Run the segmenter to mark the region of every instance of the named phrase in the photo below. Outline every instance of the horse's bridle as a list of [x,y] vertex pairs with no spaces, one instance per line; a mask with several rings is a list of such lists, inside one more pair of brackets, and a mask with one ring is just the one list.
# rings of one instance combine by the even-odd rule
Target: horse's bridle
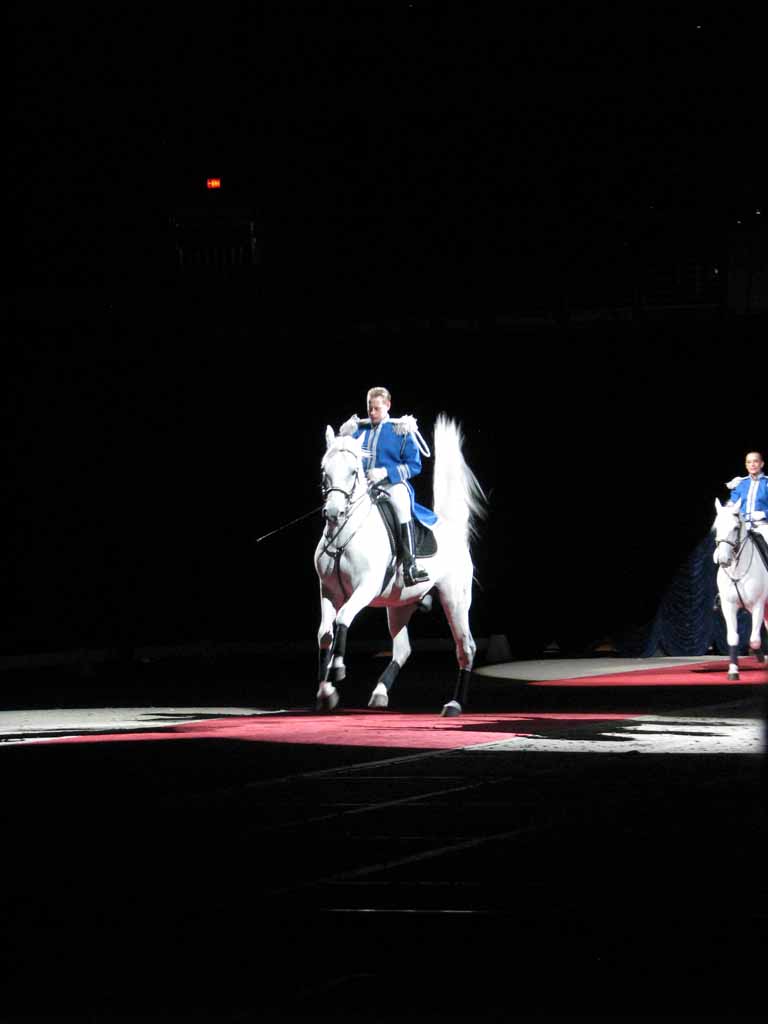
[[[365,495],[362,495],[353,502],[353,498],[360,482],[360,472],[356,469],[353,486],[350,491],[346,491],[342,488],[335,486],[321,486],[321,492],[323,496],[325,506],[331,493],[337,492],[343,495],[345,503],[344,507],[338,518],[343,520],[347,520],[352,510],[362,499]],[[325,514],[325,508],[323,508],[323,514]]]
[[[725,571],[734,561],[738,563],[739,557],[746,543],[749,534],[746,530],[743,537],[740,541],[739,537],[742,523],[738,522],[734,527],[729,536],[716,541],[715,546],[716,550],[720,544],[726,544],[733,549],[732,557],[721,566]],[[730,536],[735,533],[736,535],[736,540],[731,540]]]
[[[355,480],[351,490],[346,492],[343,488],[334,486],[321,488],[324,499],[323,514],[325,516],[325,505],[328,495],[335,491],[343,495],[345,500],[345,505],[338,518],[338,525],[334,532],[331,526],[331,519],[326,517],[327,522],[323,554],[333,557],[342,592],[346,593],[340,570],[340,559],[349,544],[357,533],[366,517],[358,525],[348,537],[340,545],[336,543],[344,530],[349,524],[354,511],[369,494],[368,487],[354,500],[355,493],[361,481],[361,473],[359,469],[355,472]],[[372,502],[369,511],[374,507]],[[327,532],[331,528],[330,536]]]
[[[351,490],[347,491],[340,487],[334,486],[320,486],[324,498],[323,515],[329,527],[332,519],[325,514],[325,506],[329,495],[335,491],[343,495],[345,504],[336,520],[338,527],[329,537],[326,532],[327,543],[325,550],[329,554],[332,545],[337,539],[350,521],[354,511],[369,494],[367,486],[357,498],[354,497],[359,485],[365,482],[359,467],[355,471],[354,483]],[[348,538],[339,553],[345,549],[357,530]],[[353,457],[351,452],[345,452]]]
[[321,492],[324,499],[324,503],[327,502],[329,495],[335,491],[343,495],[345,500],[345,506],[342,512],[342,516],[346,516],[348,510],[352,503],[352,498],[357,488],[358,480],[356,476],[352,490],[348,492],[341,488],[336,486],[326,487],[321,487]]

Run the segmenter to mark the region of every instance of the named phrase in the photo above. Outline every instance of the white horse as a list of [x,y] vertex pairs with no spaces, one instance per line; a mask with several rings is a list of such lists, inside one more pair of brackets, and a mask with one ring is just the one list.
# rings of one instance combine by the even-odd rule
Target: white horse
[[713,528],[715,539],[714,563],[718,565],[717,582],[721,609],[726,623],[729,660],[728,680],[739,680],[738,658],[739,644],[737,617],[739,607],[746,609],[752,615],[752,627],[749,645],[761,663],[766,659],[761,646],[761,633],[768,596],[768,572],[755,542],[739,515],[741,498],[733,505],[722,505],[717,498],[715,504],[717,514]]
[[405,586],[401,566],[395,564],[390,537],[364,473],[362,439],[335,435],[330,425],[326,431],[326,452],[322,461],[325,529],[315,552],[315,566],[320,582],[321,622],[318,632],[319,658],[319,686],[316,706],[319,711],[332,711],[339,702],[338,684],[345,678],[344,656],[348,629],[359,612],[367,606],[385,607],[393,646],[392,657],[371,695],[368,707],[387,708],[389,691],[411,652],[407,626],[415,610],[431,589],[437,590],[454,639],[459,670],[453,699],[444,705],[441,715],[458,716],[466,699],[476,648],[469,623],[473,576],[470,542],[476,535],[476,523],[486,513],[485,494],[463,457],[463,437],[458,424],[441,414],[434,425],[433,507],[438,519],[432,530],[438,549],[427,559],[417,559],[429,573],[429,581],[413,586]]

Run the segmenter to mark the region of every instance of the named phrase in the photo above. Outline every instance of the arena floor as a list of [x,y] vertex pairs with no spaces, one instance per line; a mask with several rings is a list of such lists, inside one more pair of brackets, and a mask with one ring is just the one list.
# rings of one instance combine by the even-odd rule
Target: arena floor
[[[244,676],[214,665],[199,680],[133,679],[133,703],[125,679],[110,688],[110,671],[65,693],[48,683],[0,713],[0,747],[7,781],[4,804],[7,863],[1,915],[7,1013],[61,1020],[381,1020],[600,1015],[744,1015],[760,1008],[765,933],[764,668],[751,668],[748,683],[712,682],[721,659],[610,659],[510,663],[483,667],[473,676],[470,709],[456,720],[440,718],[443,661],[437,657],[416,672],[386,713],[366,710],[373,663],[358,657],[359,684],[348,683],[340,712],[320,717],[310,710],[311,691],[295,673],[247,681],[256,700],[215,701],[215,696],[244,696]],[[671,683],[675,672],[707,670],[699,685]]]

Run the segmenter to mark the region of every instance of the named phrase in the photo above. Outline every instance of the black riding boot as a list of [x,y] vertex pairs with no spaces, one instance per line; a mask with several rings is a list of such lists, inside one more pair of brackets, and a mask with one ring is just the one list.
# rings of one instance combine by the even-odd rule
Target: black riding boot
[[401,553],[405,586],[412,586],[429,581],[429,575],[425,570],[418,567],[415,558],[415,540],[412,520],[405,524],[401,524]]

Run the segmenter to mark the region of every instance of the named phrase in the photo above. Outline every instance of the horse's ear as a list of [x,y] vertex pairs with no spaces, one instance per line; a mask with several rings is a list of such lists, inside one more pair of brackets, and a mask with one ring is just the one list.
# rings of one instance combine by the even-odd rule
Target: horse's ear
[[326,429],[325,437],[326,441],[326,448],[329,449],[335,440],[335,434],[332,427],[329,424]]
[[723,507],[719,499],[720,498],[715,498],[715,503],[716,513],[720,513]]
[[734,513],[738,513],[740,509],[742,503],[742,499],[740,496],[732,506]]

